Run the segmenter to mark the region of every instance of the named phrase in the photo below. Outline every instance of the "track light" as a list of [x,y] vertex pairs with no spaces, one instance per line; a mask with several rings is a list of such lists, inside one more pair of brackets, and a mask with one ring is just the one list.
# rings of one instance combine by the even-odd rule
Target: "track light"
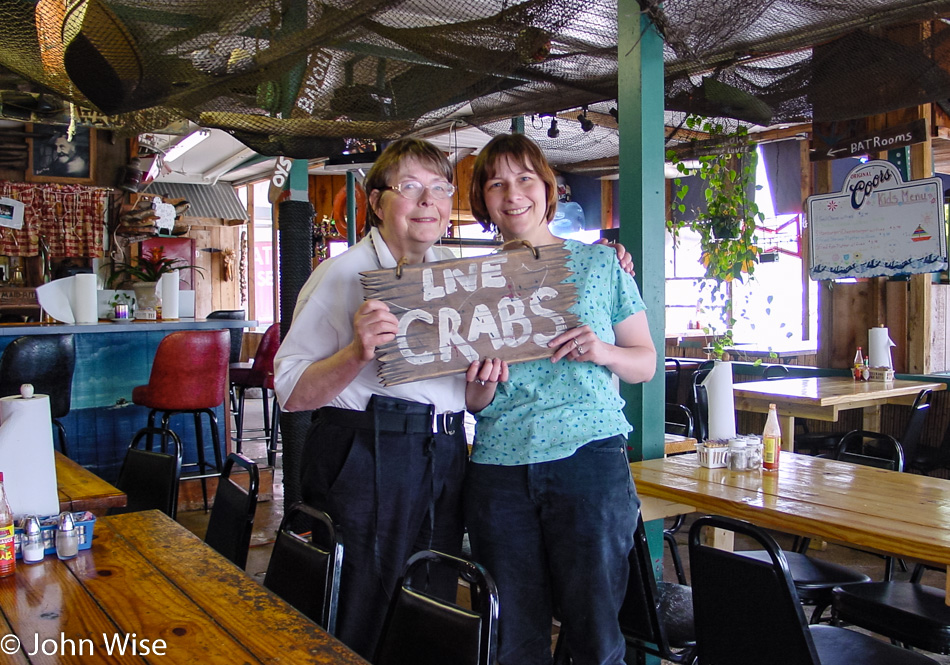
[[580,124],[582,131],[586,133],[591,131],[595,124],[591,121],[587,115],[587,108],[585,105],[583,108],[583,112],[578,116],[578,120]]
[[560,133],[558,126],[557,119],[552,117],[551,125],[547,132],[547,137],[554,139],[558,137]]

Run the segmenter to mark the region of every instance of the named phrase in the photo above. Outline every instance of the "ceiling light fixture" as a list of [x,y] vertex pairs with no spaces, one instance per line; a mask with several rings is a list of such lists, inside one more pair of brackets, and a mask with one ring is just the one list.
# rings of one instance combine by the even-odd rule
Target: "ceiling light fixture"
[[558,128],[557,118],[552,118],[551,125],[547,132],[547,137],[554,139],[558,138],[560,132]]
[[210,136],[210,131],[203,129],[191,133],[176,144],[164,154],[164,161],[169,162],[174,161],[199,144]]
[[594,127],[594,123],[590,120],[587,114],[588,110],[586,105],[584,105],[582,113],[578,116],[578,120],[580,124],[581,130],[586,133],[591,131]]

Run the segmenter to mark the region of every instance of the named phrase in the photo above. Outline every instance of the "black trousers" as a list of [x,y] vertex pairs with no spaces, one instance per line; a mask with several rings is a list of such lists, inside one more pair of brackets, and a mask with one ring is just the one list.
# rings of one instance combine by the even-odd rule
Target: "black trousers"
[[[461,412],[439,420],[438,432],[432,433],[433,406],[375,395],[365,412],[328,408],[320,409],[308,435],[301,464],[303,501],[328,513],[341,527],[344,551],[336,636],[365,659],[372,660],[392,593],[410,555],[426,548],[457,555],[461,549],[462,534],[461,491],[467,453]],[[430,591],[442,597],[454,600],[458,584],[454,576],[431,581]]]

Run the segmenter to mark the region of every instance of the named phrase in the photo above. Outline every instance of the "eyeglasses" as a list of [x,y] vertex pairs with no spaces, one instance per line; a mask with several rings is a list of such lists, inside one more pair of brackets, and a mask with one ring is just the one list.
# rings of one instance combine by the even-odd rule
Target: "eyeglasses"
[[401,196],[409,200],[417,200],[421,198],[424,191],[428,189],[430,196],[434,199],[439,200],[443,200],[452,196],[456,189],[452,184],[444,181],[435,182],[427,186],[420,182],[415,180],[409,180],[393,186],[380,187],[379,190],[390,190],[398,192]]

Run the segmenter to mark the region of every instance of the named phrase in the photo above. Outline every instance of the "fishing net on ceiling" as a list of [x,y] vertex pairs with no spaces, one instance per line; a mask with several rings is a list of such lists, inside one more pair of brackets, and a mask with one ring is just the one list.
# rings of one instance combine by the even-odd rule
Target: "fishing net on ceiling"
[[[201,0],[1,0],[0,115],[55,123],[70,115],[85,123],[120,128],[127,135],[158,130],[177,118],[224,129],[260,153],[308,158],[336,153],[351,139],[388,139],[442,125],[456,116],[481,127],[515,115],[554,113],[617,98],[617,0],[326,0],[233,0],[227,3]],[[664,39],[667,109],[736,118],[757,124],[855,117],[950,98],[950,36],[941,16],[950,11],[950,0],[667,0],[663,3],[641,2]],[[561,117],[563,132],[573,120]]]

